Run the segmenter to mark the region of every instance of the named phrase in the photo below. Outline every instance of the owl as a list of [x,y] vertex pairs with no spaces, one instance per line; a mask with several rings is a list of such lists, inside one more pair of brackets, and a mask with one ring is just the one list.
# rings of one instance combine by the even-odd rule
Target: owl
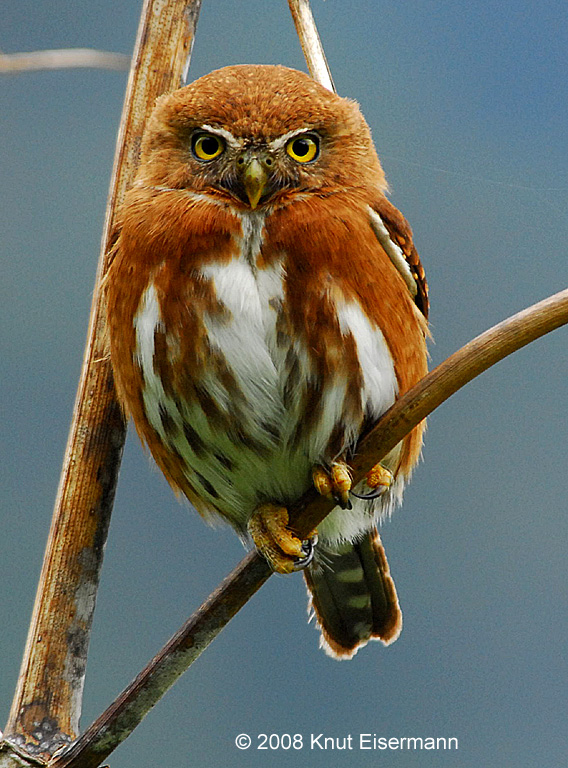
[[[111,356],[118,397],[166,478],[205,518],[226,520],[244,539],[252,542],[280,574],[303,569],[311,608],[321,632],[321,647],[334,658],[350,658],[372,638],[391,643],[400,633],[402,621],[397,596],[376,526],[398,501],[421,452],[423,424],[416,427],[353,489],[348,463],[360,435],[427,372],[427,286],[408,223],[386,197],[387,183],[366,123],[356,103],[332,93],[301,72],[280,66],[240,66],[221,68],[158,100],[142,140],[139,171],[119,213],[106,290]],[[313,485],[336,505],[307,541],[300,541],[289,527],[287,508]]]

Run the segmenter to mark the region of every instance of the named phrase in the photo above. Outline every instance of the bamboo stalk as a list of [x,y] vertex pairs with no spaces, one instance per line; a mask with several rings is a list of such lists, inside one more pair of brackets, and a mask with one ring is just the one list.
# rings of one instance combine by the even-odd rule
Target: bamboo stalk
[[74,739],[78,731],[89,637],[105,543],[125,436],[125,424],[115,395],[105,330],[105,316],[101,287],[107,267],[107,254],[112,241],[115,212],[134,176],[143,127],[158,95],[180,86],[188,66],[201,0],[146,0],[142,13],[118,139],[84,360],[67,448],[41,575],[19,678],[5,734],[5,744],[15,744],[27,754],[45,757]]
[[[50,764],[50,768],[95,768],[123,741],[164,694],[271,575],[269,567],[256,552],[250,552],[206,601],[188,620],[138,676],[72,746]],[[353,467],[355,483],[380,460],[418,423],[465,384],[511,353],[568,322],[568,289],[513,316],[482,334],[452,355],[397,401],[359,444]],[[333,508],[334,504],[311,490],[290,511],[293,527],[302,538],[309,534]]]

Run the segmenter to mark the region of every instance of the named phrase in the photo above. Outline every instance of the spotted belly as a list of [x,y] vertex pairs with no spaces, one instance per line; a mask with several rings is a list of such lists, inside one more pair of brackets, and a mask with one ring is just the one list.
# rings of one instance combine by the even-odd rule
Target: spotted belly
[[[206,362],[200,371],[181,370],[185,340],[182,328],[168,327],[155,285],[150,283],[143,294],[134,321],[136,344],[135,356],[143,383],[142,399],[145,415],[153,433],[153,439],[169,456],[194,492],[190,498],[201,514],[216,513],[227,519],[237,530],[244,531],[249,518],[259,504],[269,501],[287,505],[310,487],[313,464],[327,464],[356,442],[364,417],[381,414],[394,400],[397,384],[391,357],[380,330],[372,327],[357,304],[336,299],[336,323],[340,341],[353,340],[357,351],[356,368],[341,364],[340,353],[335,367],[319,365],[310,355],[306,340],[296,333],[285,309],[285,266],[281,261],[261,270],[251,266],[250,260],[244,257],[202,267],[200,277],[211,285],[217,302],[216,308],[202,314],[199,339]],[[369,504],[351,512],[353,532],[369,526]],[[345,512],[340,521],[327,523],[329,539],[340,538],[335,529],[345,528]]]

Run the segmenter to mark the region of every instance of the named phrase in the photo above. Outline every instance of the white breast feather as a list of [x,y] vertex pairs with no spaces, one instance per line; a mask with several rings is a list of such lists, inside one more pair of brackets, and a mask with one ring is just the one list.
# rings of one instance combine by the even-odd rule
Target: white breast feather
[[380,328],[370,322],[358,303],[336,301],[336,309],[341,331],[345,335],[351,332],[356,344],[357,354],[363,377],[364,385],[362,391],[362,406],[373,418],[377,418],[393,404],[398,390],[398,386],[392,356]]
[[[163,440],[165,436],[160,415],[160,405],[164,406],[169,399],[166,395],[160,378],[156,374],[154,368],[154,338],[156,330],[164,330],[160,312],[159,302],[154,284],[150,283],[142,295],[139,307],[134,319],[134,324],[136,340],[135,357],[141,367],[144,379],[143,399],[146,415],[151,425]],[[174,404],[170,403],[171,408],[177,412]]]
[[[238,411],[244,430],[266,445],[270,454],[256,452],[240,445],[213,427],[198,403],[176,403],[167,395],[154,369],[154,332],[164,330],[156,289],[151,283],[143,295],[134,322],[136,337],[136,356],[144,376],[144,406],[148,420],[164,442],[173,446],[186,461],[188,480],[198,472],[216,489],[225,509],[244,526],[259,496],[276,500],[296,497],[308,486],[312,464],[321,459],[336,423],[341,419],[349,375],[347,369],[327,387],[323,397],[324,406],[318,427],[305,445],[290,451],[289,438],[294,433],[301,410],[300,393],[286,409],[282,399],[288,349],[277,342],[277,309],[284,296],[284,268],[281,261],[261,270],[254,267],[262,244],[263,216],[255,214],[242,215],[243,238],[239,257],[228,262],[210,263],[202,268],[203,276],[212,281],[216,296],[231,314],[205,315],[203,321],[212,347],[220,352],[235,378],[247,405]],[[360,405],[373,417],[379,417],[394,401],[398,387],[391,355],[381,330],[369,321],[358,303],[337,299],[336,308],[341,332],[354,338],[363,380]],[[355,501],[353,511],[335,510],[320,527],[321,537],[329,544],[355,537],[369,526],[369,504]],[[190,424],[204,442],[235,463],[230,473],[209,455],[196,455],[183,430],[184,422]],[[219,407],[234,419],[236,412],[231,392],[211,372],[202,383]],[[306,382],[313,374],[308,351],[296,340],[290,340],[301,370],[299,379]],[[160,416],[164,410],[177,426],[166,434]],[[263,431],[262,424],[278,425],[280,438]],[[355,439],[359,425],[354,424],[349,439]],[[220,502],[210,497],[212,504]]]
[[282,271],[280,266],[268,269],[254,275],[246,261],[240,257],[228,263],[206,265],[202,271],[203,276],[212,280],[217,297],[231,313],[231,318],[206,314],[203,319],[211,346],[220,351],[235,377],[242,393],[250,406],[252,420],[261,422],[283,417],[278,395],[278,381],[279,375],[269,349],[270,338],[276,338],[276,312],[270,305],[270,301],[282,299]]
[[[398,389],[398,385],[392,356],[381,330],[369,320],[357,302],[345,302],[338,298],[335,303],[341,331],[345,335],[351,332],[356,345],[358,359],[363,379],[363,385],[361,393],[361,404],[364,410],[372,419],[376,419],[386,411],[394,402]],[[323,545],[332,549],[339,547],[346,541],[356,540],[363,532],[369,530],[375,520],[389,513],[393,505],[400,500],[404,483],[404,479],[398,478],[389,492],[372,503],[352,497],[352,510],[344,510],[336,507],[318,527],[318,532]],[[370,491],[363,482],[356,490],[362,494]]]

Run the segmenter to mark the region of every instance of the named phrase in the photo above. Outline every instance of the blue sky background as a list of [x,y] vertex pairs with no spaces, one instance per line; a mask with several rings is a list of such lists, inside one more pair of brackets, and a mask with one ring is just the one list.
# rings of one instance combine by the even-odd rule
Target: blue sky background
[[[406,621],[400,639],[388,649],[373,643],[349,663],[332,662],[318,648],[316,630],[306,624],[306,598],[301,576],[273,577],[109,760],[111,768],[293,766],[355,768],[387,764],[393,768],[562,767],[566,761],[567,650],[567,332],[564,328],[509,358],[461,391],[430,418],[424,457],[401,510],[381,529]],[[567,286],[568,129],[568,8],[564,0],[497,0],[311,1],[339,93],[358,99],[369,122],[392,188],[392,199],[410,220],[432,290],[433,365],[497,321]],[[0,383],[2,398],[0,461],[0,721],[5,722],[20,663],[55,494],[81,362],[114,147],[126,80],[125,73],[77,70],[0,77],[0,232]],[[126,450],[99,593],[86,682],[83,723],[86,728],[239,560],[243,549],[231,530],[211,530],[177,501],[130,434]],[[131,52],[142,2],[21,0],[0,5],[0,48],[5,52],[76,46]],[[204,0],[189,79],[231,63],[278,63],[305,68],[285,0]],[[233,738],[240,732],[351,735],[458,737],[458,752],[289,752],[237,751]]]

